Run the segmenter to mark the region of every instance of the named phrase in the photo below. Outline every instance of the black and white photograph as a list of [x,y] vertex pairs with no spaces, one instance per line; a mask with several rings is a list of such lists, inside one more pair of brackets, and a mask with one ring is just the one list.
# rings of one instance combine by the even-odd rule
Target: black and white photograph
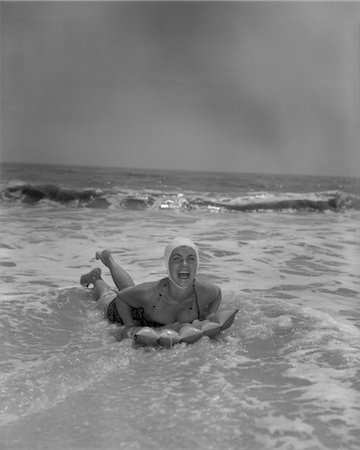
[[360,440],[360,1],[29,1],[0,1],[0,417],[0,450],[357,450]]

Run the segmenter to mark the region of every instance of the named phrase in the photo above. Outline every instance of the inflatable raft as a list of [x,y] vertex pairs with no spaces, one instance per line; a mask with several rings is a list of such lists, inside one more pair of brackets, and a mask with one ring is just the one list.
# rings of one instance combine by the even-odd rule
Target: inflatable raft
[[190,324],[179,324],[179,326],[174,328],[164,326],[159,328],[143,327],[137,328],[131,332],[129,337],[131,337],[136,345],[156,347],[154,346],[171,347],[176,344],[183,343],[192,344],[200,339],[204,336],[211,338],[217,337],[221,331],[225,330],[231,326],[238,311],[239,310],[224,310],[213,314],[205,320],[201,321],[196,320]]

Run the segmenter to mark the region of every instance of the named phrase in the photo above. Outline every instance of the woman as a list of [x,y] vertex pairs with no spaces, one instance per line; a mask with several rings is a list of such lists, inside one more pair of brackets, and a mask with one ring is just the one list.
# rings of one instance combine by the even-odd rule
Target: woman
[[160,326],[175,322],[183,323],[206,319],[209,315],[217,311],[221,300],[221,289],[213,284],[195,280],[199,265],[199,257],[198,250],[194,243],[188,239],[180,237],[173,240],[166,246],[164,256],[165,265],[168,272],[168,277],[157,281],[135,285],[129,274],[115,262],[109,249],[96,253],[96,258],[101,260],[110,270],[113,279],[119,291],[117,293],[104,282],[101,277],[101,269],[96,268],[81,277],[80,283],[87,286],[93,283],[100,310],[104,310],[104,315],[108,320],[121,323],[128,327],[141,326]]

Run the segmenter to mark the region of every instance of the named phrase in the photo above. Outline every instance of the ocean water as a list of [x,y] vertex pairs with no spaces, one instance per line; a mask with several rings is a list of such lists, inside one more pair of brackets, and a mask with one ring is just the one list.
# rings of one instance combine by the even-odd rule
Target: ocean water
[[[266,175],[134,170],[109,168],[64,167],[4,164],[1,169],[0,193],[0,262],[2,277],[0,288],[0,450],[37,449],[287,449],[358,449],[360,440],[360,320],[359,285],[360,263],[360,196],[358,179]],[[199,276],[220,285],[223,295],[221,309],[239,308],[234,324],[216,340],[203,339],[192,345],[181,344],[169,349],[135,348],[129,339],[120,340],[118,327],[103,320],[90,291],[78,285],[81,274],[99,265],[94,256],[96,251],[108,247],[137,282],[154,280],[166,275],[162,259],[164,245],[175,235],[185,235],[199,244],[201,260]],[[104,267],[103,278],[113,285],[108,272]]]

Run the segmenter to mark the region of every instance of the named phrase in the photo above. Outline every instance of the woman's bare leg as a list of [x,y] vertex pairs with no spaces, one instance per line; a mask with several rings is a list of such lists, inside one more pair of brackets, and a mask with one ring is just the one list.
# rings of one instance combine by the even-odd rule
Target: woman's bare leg
[[130,275],[118,264],[114,260],[109,249],[105,249],[96,253],[96,259],[100,259],[104,265],[108,267],[114,282],[118,289],[121,290],[127,287],[132,286],[135,284]]
[[[101,277],[101,268],[96,268],[91,271],[81,276],[80,280],[80,284],[84,286],[88,286],[92,283],[94,287],[95,299],[97,302],[97,308],[103,312],[104,318],[109,320],[114,321],[114,319],[108,317],[108,309],[110,305],[115,299],[117,295],[116,291],[109,286]],[[124,306],[119,313],[123,323],[126,323],[133,321],[130,308],[125,305]],[[127,322],[125,322],[123,318],[123,313],[125,318],[126,318]]]
[[[101,277],[101,268],[96,268],[87,273],[81,276],[80,280],[80,284],[87,287],[91,284],[94,286],[95,298],[97,300],[105,293],[109,291],[115,292]],[[114,296],[116,295],[114,292]]]

